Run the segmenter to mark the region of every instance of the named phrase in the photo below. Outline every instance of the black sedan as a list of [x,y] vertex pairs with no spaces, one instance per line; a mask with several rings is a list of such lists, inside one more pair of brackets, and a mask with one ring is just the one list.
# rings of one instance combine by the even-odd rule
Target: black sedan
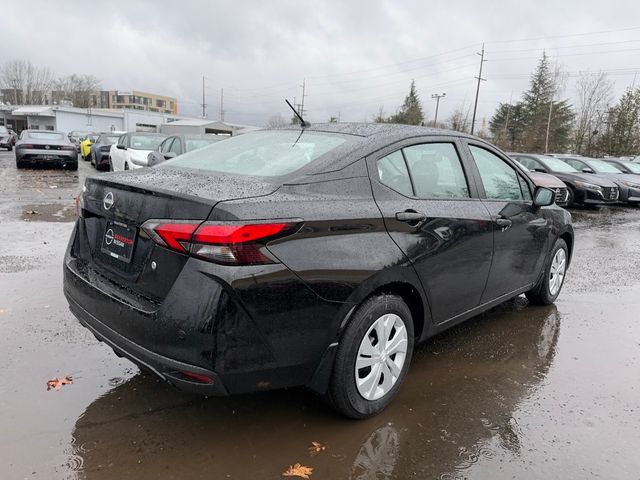
[[591,175],[596,174],[601,177],[605,177],[617,184],[620,192],[619,199],[623,203],[636,204],[640,203],[640,180],[635,174],[626,174],[619,168],[612,164],[599,159],[584,157],[561,157],[562,160],[573,167],[583,172]]
[[155,166],[165,161],[188,152],[203,148],[211,144],[222,140],[229,137],[221,135],[174,135],[166,138],[159,146],[157,150],[148,154],[148,166]]
[[595,205],[617,203],[620,195],[619,188],[617,184],[611,180],[600,176],[581,172],[565,162],[558,158],[539,154],[519,153],[509,153],[510,156],[531,170],[536,172],[549,173],[563,181],[568,187],[567,206],[580,205]]
[[56,165],[71,170],[78,170],[78,153],[76,147],[67,137],[63,132],[36,130],[23,130],[15,146],[16,167],[19,169],[31,165]]
[[111,145],[116,144],[121,134],[107,133],[102,133],[91,146],[90,164],[98,170],[109,170],[109,154]]
[[64,260],[64,291],[72,311],[82,324],[121,355],[182,389],[215,396],[303,385],[325,396],[338,411],[359,419],[375,413],[390,403],[407,373],[415,344],[522,293],[536,304],[552,304],[560,293],[574,244],[570,213],[554,205],[554,191],[536,186],[504,153],[478,138],[443,130],[384,124],[327,124],[301,129],[265,130],[234,137],[165,162],[155,168],[119,172],[88,178],[77,201],[79,214]]

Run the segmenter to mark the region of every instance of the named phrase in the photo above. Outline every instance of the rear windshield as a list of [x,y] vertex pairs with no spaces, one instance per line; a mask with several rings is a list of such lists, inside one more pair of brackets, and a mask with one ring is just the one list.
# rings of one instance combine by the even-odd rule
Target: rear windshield
[[143,150],[155,150],[159,145],[166,137],[164,136],[152,136],[132,135],[130,142],[130,148],[134,149]]
[[554,172],[575,173],[579,171],[567,163],[557,158],[550,157],[544,159],[544,161],[553,173]]
[[199,169],[233,174],[271,177],[285,175],[301,168],[323,155],[333,150],[347,141],[345,137],[305,131],[263,131],[249,133],[218,142],[204,148],[187,153],[162,164],[165,167],[178,167]]
[[117,142],[120,137],[121,136],[108,136],[103,138],[104,143],[109,143],[113,144],[117,143]]
[[186,138],[186,151],[188,152],[202,148],[208,146],[213,143],[222,140],[218,138],[206,139],[190,139]]
[[0,126],[0,135],[8,135],[8,131],[6,127],[2,126]]
[[64,135],[60,133],[54,132],[46,132],[42,131],[44,132],[29,132],[28,135],[29,137],[34,139],[51,140],[62,140],[64,137]]

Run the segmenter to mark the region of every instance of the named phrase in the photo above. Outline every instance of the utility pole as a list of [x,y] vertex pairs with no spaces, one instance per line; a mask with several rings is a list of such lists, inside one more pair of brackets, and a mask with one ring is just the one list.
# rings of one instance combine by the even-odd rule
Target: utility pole
[[552,97],[549,107],[549,111],[545,140],[545,149],[544,153],[547,154],[548,152],[548,146],[550,130],[550,124],[552,116],[553,99]]
[[220,121],[223,122],[224,120],[224,90],[225,89],[221,88],[220,108]]
[[446,93],[442,92],[444,93],[438,94],[432,94],[431,98],[436,99],[436,107],[434,121],[434,127],[437,128],[437,120],[439,105],[440,99],[446,96]]
[[301,86],[302,90],[302,98],[300,108],[300,114],[304,119],[304,106],[306,93],[305,95],[306,82],[304,78]]
[[481,81],[486,81],[486,79],[482,78],[482,74],[483,64],[486,60],[484,58],[484,52],[485,54],[484,45],[483,41],[481,53],[477,53],[481,57],[480,61],[479,74],[476,78],[477,80],[477,86],[473,112],[471,129],[471,133],[473,136],[476,118],[477,106],[479,94],[480,84]]
[[202,117],[205,118],[206,118],[206,114],[205,91],[205,76],[203,76],[202,79],[202,105],[201,103],[202,109]]

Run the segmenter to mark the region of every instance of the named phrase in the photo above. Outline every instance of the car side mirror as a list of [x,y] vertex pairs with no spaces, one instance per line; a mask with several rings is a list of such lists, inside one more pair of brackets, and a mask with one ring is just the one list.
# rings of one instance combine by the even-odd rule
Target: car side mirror
[[165,157],[160,153],[156,151],[153,151],[148,154],[147,160],[147,164],[150,168],[151,167],[155,166],[165,161]]
[[123,144],[118,144],[117,143],[116,148],[121,150],[125,150],[128,148]]
[[594,173],[594,171],[590,168],[586,167],[582,169],[582,172],[585,173]]
[[556,195],[554,191],[548,188],[544,187],[537,187],[535,191],[534,198],[534,205],[538,207],[548,206],[552,205],[555,201],[555,195]]
[[164,155],[164,159],[167,160],[171,159],[176,157],[176,153],[174,152],[167,152],[162,155]]
[[547,171],[546,169],[539,167],[535,168],[534,169],[535,172],[546,173]]

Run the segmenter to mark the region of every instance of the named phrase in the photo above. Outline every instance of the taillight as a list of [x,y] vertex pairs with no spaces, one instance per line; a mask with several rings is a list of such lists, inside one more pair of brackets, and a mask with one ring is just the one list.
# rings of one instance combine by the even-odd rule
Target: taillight
[[62,150],[71,151],[75,151],[76,149],[76,147],[72,145],[70,146],[61,146],[60,149]]
[[188,221],[180,222],[173,222],[157,220],[150,220],[141,227],[153,241],[161,245],[178,252],[191,255],[220,264],[231,265],[253,265],[274,263],[274,260],[265,254],[264,247],[271,240],[292,234],[297,230],[298,224],[288,222],[253,224],[219,224],[207,222],[201,224]]
[[35,147],[34,145],[30,144],[20,144],[15,148],[22,149],[34,149]]

